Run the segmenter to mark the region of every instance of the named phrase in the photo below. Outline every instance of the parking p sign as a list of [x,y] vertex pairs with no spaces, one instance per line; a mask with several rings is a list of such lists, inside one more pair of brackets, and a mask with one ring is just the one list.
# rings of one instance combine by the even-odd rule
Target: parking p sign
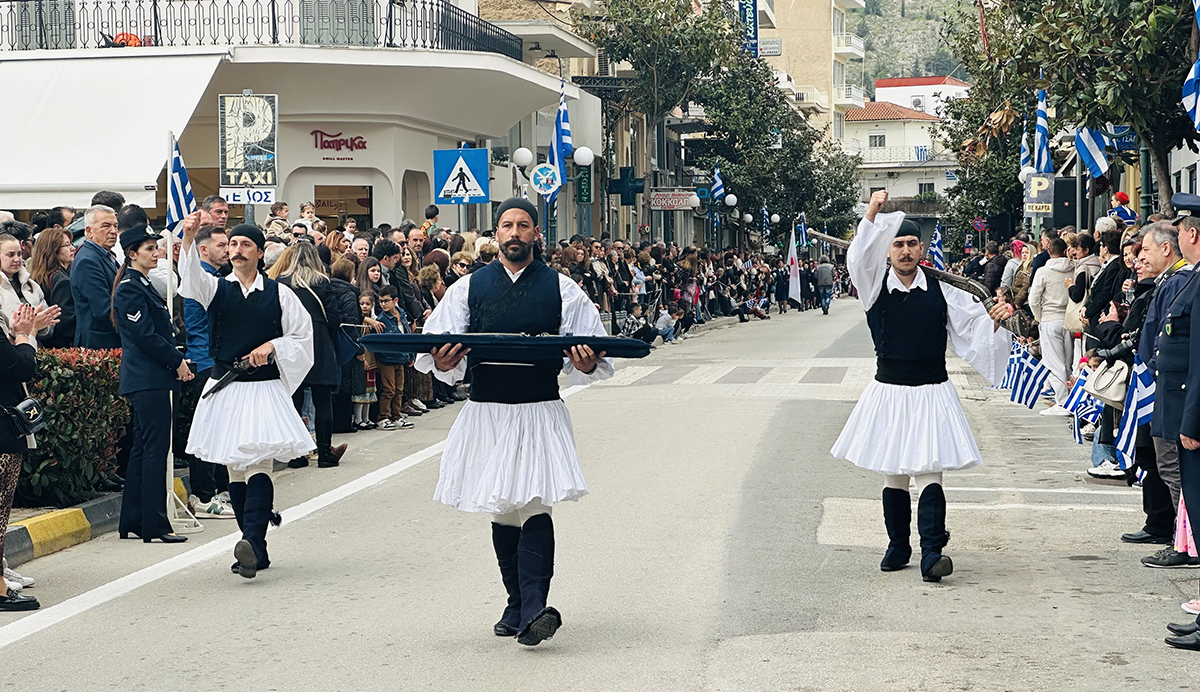
[[1054,187],[1054,176],[1050,174],[1035,174],[1028,176],[1025,186],[1024,213],[1025,217],[1053,217]]

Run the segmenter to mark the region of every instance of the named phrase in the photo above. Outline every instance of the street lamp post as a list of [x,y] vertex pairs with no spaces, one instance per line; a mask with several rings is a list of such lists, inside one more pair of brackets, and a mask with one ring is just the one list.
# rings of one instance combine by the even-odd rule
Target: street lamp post
[[[557,219],[557,203],[553,209],[549,205],[548,199],[539,195],[540,204],[544,221],[548,245],[556,243]],[[525,147],[520,147],[512,152],[512,164],[516,165],[524,178],[530,178],[526,168],[535,163],[535,156],[531,150]],[[594,153],[589,147],[583,146],[574,150],[572,159],[576,166],[583,168],[589,168],[594,161]],[[586,175],[582,173],[573,177],[566,177],[561,182],[557,192],[565,191],[567,182],[573,182],[577,184]]]

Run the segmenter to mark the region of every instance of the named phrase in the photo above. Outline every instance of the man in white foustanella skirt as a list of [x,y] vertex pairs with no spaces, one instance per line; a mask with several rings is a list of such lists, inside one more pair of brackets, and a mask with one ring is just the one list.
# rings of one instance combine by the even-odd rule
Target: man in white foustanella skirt
[[[585,346],[576,346],[559,357],[523,362],[487,362],[470,356],[460,344],[449,344],[417,358],[414,367],[452,385],[463,379],[469,367],[472,377],[470,397],[452,427],[442,458],[435,500],[464,511],[492,514],[492,541],[508,600],[502,616],[492,629],[497,636],[516,637],[518,642],[531,647],[553,636],[563,622],[559,612],[546,604],[554,563],[555,541],[551,510],[556,503],[580,498],[588,492],[576,454],[571,419],[557,388],[560,372],[573,384],[584,384],[613,376],[613,361]],[[496,238],[502,252],[497,260],[453,283],[424,325],[425,333],[478,333],[606,335],[596,309],[585,293],[568,277],[551,269],[538,258],[541,239],[536,208],[525,199],[509,198],[497,209]]]
[[915,479],[918,488],[917,523],[921,549],[921,573],[924,581],[936,582],[953,572],[953,561],[941,552],[950,539],[945,523],[946,501],[942,486],[942,472],[978,466],[983,460],[945,367],[947,338],[960,356],[994,385],[1006,367],[1012,335],[998,323],[1011,316],[1009,306],[999,304],[990,314],[970,293],[936,279],[918,266],[925,252],[920,227],[901,212],[879,213],[889,197],[886,191],[875,192],[847,254],[848,270],[865,309],[877,357],[877,373],[861,397],[830,453],[885,477],[882,501],[889,544],[880,566],[884,572],[905,568],[912,557],[910,479]]
[[292,290],[262,274],[265,237],[256,226],[242,223],[227,233],[232,273],[222,279],[203,271],[194,241],[199,225],[199,212],[185,219],[179,265],[182,297],[194,299],[206,309],[210,326],[210,351],[215,363],[195,412],[186,451],[204,461],[229,467],[229,494],[243,538],[235,545],[233,571],[248,579],[269,566],[266,541],[267,525],[281,520],[273,510],[274,489],[271,477],[274,459],[291,460],[316,448],[290,398],[314,363],[312,319]]

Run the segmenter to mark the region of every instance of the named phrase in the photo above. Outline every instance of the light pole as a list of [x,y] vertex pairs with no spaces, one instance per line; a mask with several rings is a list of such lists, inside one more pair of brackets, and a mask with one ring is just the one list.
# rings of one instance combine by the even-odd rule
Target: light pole
[[[539,195],[539,202],[542,209],[548,245],[556,242],[557,219],[556,210],[550,209],[548,199]],[[529,176],[527,168],[535,163],[535,155],[531,150],[525,147],[520,147],[513,151],[511,158],[512,163],[517,166],[523,177],[528,180]],[[583,146],[573,150],[572,159],[576,166],[583,168],[589,168],[594,161],[594,153],[589,147]],[[589,176],[583,172],[573,177],[566,177],[561,182],[557,192],[565,190],[567,182],[574,182],[578,185],[580,180]]]

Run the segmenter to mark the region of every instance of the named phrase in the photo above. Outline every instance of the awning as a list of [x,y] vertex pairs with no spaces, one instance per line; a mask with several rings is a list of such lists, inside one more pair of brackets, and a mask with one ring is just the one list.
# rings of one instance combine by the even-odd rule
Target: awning
[[179,137],[228,49],[211,49],[194,53],[138,48],[106,50],[50,51],[8,56],[0,63],[0,83],[13,100],[0,111],[0,210],[45,209],[62,204],[85,208],[96,191],[110,190],[122,193],[128,202],[155,207],[155,188],[168,156],[168,131]]

